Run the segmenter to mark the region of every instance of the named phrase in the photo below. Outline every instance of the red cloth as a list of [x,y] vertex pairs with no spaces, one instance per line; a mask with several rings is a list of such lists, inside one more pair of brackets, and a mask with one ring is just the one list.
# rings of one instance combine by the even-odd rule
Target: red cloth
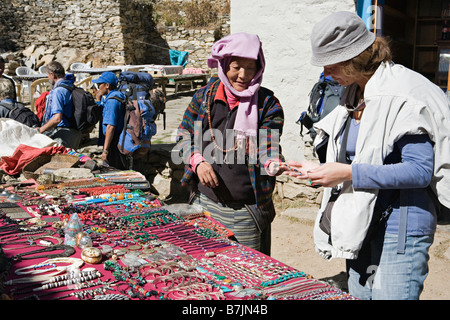
[[52,155],[58,153],[66,153],[66,148],[63,146],[59,146],[57,147],[53,146],[41,148],[37,148],[21,144],[17,147],[12,156],[6,156],[2,157],[0,163],[0,167],[3,171],[9,175],[15,175],[21,173],[24,166],[37,157],[41,155]]
[[37,115],[41,122],[45,111],[46,101],[47,95],[51,92],[47,91],[45,92],[44,92],[36,99],[35,104],[36,115]]

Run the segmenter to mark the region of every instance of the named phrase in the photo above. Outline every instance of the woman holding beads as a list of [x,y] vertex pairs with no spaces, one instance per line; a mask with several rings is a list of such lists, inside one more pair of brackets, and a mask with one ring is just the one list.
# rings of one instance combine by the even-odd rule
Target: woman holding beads
[[[340,105],[317,125],[316,147],[326,140],[326,162],[321,165],[309,162],[291,163],[301,171],[300,177],[325,187],[324,195],[314,229],[316,249],[325,258],[346,258],[349,278],[348,284],[351,295],[361,299],[418,299],[428,272],[428,252],[434,237],[438,207],[437,200],[450,207],[449,191],[450,186],[448,157],[450,150],[449,135],[449,101],[441,89],[419,74],[392,62],[392,56],[388,43],[367,30],[364,23],[354,12],[337,12],[316,24],[312,32],[311,41],[313,54],[312,64],[324,68],[325,76],[330,75],[346,88]],[[333,207],[327,206],[332,195],[338,195]],[[297,176],[295,172],[288,173]]]
[[237,33],[225,37],[214,44],[208,63],[209,67],[218,69],[218,77],[211,78],[208,84],[196,92],[185,113],[178,132],[177,141],[186,164],[182,184],[186,185],[192,181],[194,191],[191,195],[191,202],[201,205],[211,216],[233,232],[240,243],[270,255],[270,224],[275,214],[272,199],[272,194],[275,184],[275,175],[282,171],[278,165],[282,160],[279,143],[284,121],[283,111],[279,102],[271,91],[261,86],[265,63],[261,42],[257,34]]

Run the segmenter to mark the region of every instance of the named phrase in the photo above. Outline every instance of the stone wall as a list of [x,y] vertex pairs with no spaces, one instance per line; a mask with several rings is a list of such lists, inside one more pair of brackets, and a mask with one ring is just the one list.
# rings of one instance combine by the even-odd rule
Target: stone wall
[[167,202],[186,202],[189,198],[189,188],[181,187],[180,181],[184,173],[184,164],[174,164],[171,157],[175,144],[152,144],[152,148],[151,151],[145,159],[137,160],[134,163],[134,169],[140,172],[145,176],[152,186],[152,192],[156,193],[159,197]]
[[32,52],[39,47],[39,52],[34,55],[37,63],[46,54],[46,63],[50,59],[59,59],[67,67],[73,62],[92,62],[93,67],[103,67],[109,65],[134,64],[170,64],[169,49],[189,52],[189,63],[186,67],[207,68],[206,62],[213,42],[229,32],[229,27],[226,23],[207,28],[194,29],[177,26],[156,26],[153,17],[152,1],[147,0],[4,0],[0,2],[0,52],[21,52],[26,49]]
[[187,28],[182,26],[166,27],[162,31],[162,36],[166,41],[169,47],[176,50],[189,52],[188,64],[185,67],[208,69],[207,60],[211,52],[211,48],[215,41],[228,34],[229,34],[229,24],[223,24],[213,28],[205,28],[199,29]]
[[120,1],[111,1],[39,0],[12,0],[3,2],[0,18],[2,22],[2,28],[0,32],[3,38],[1,48],[10,51],[20,51],[33,45],[37,47],[53,48],[57,52],[63,48],[71,48],[79,50],[79,54],[102,55],[117,63],[123,63],[124,52],[122,28],[120,21]]

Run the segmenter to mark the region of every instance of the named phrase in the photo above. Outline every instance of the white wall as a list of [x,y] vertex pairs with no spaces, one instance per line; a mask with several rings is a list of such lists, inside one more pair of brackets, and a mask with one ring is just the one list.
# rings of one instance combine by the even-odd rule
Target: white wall
[[339,11],[356,11],[354,0],[281,0],[277,1],[269,0],[231,0],[231,33],[246,32],[258,34],[262,42],[266,61],[266,68],[263,80],[263,86],[273,90],[283,107],[285,115],[285,122],[283,134],[281,141],[284,156],[289,160],[303,160],[304,152],[304,143],[299,134],[300,126],[295,123],[302,111],[306,110],[308,103],[308,94],[314,83],[318,80],[322,69],[311,65],[310,60],[311,55],[310,34],[314,25],[328,14]]

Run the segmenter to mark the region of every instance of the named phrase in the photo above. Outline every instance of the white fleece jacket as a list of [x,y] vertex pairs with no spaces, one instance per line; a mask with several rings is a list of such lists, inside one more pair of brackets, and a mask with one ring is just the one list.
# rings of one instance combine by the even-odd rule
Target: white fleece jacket
[[[441,89],[419,74],[402,66],[391,63],[382,63],[365,87],[364,97],[366,106],[361,120],[355,155],[353,163],[366,163],[376,165],[382,165],[385,158],[392,152],[394,143],[407,134],[428,134],[434,143],[435,161],[431,186],[441,203],[450,208],[450,106],[448,98]],[[318,226],[322,212],[328,201],[331,189],[325,188],[322,203],[317,216],[314,231],[314,239],[317,252],[326,259],[339,258],[356,259],[368,229],[379,190],[354,190],[351,181],[343,182],[343,190],[333,208],[331,223],[332,245],[328,244],[328,237]],[[325,134],[330,136],[327,152],[327,162],[337,161],[337,152],[340,148],[338,136],[348,114],[345,107],[339,105],[333,112],[316,124],[315,128],[318,134],[314,142],[319,143]]]

